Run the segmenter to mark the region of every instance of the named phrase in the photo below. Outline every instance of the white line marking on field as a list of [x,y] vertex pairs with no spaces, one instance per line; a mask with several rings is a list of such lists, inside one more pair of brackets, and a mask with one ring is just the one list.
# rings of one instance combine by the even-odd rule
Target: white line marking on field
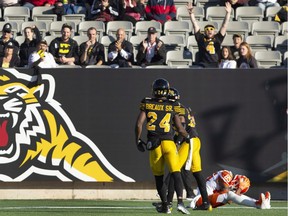
[[[117,207],[113,206],[114,207],[104,206],[16,206],[12,207],[0,207],[0,210],[4,210],[21,209],[151,209],[156,207],[129,207],[121,206]],[[218,208],[225,209],[245,209],[249,208],[254,209],[251,207],[239,206],[234,207],[230,206],[232,207],[220,207]],[[274,209],[283,209],[287,210],[288,208],[288,207],[271,207],[272,211]]]

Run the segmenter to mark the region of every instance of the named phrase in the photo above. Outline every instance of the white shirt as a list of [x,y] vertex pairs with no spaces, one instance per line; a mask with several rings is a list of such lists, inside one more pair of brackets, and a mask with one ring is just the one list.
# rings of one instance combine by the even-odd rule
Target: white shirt
[[[45,56],[43,61],[42,61],[37,65],[41,68],[54,68],[58,66],[52,54],[48,52],[45,52]],[[40,55],[35,51],[36,52],[31,53],[28,59],[28,64],[29,68],[31,68],[33,63],[40,59]]]
[[237,62],[234,60],[221,60],[220,65],[219,63],[219,68],[237,68]]

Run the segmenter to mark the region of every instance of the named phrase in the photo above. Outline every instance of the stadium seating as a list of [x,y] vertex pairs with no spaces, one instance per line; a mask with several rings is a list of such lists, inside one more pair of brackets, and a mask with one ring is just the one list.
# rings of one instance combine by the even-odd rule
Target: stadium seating
[[227,35],[226,37],[232,36],[234,34],[240,34],[244,40],[249,34],[249,26],[248,22],[244,21],[234,21],[232,22],[228,22],[227,29],[226,31]]
[[50,24],[49,31],[51,35],[56,36],[61,36],[61,31],[63,24],[69,24],[72,28],[71,34],[72,38],[76,33],[75,31],[77,31],[76,24],[74,22],[70,21],[69,22],[63,21],[54,21],[56,22],[51,22]]
[[156,31],[157,29],[158,35],[159,36],[160,36],[162,32],[162,24],[160,22],[152,21],[138,21],[135,25],[135,34],[139,36],[143,35],[147,36],[147,31],[149,27],[155,27]]
[[78,31],[79,35],[87,35],[87,30],[91,27],[95,27],[97,31],[97,40],[99,41],[102,36],[106,33],[105,24],[104,22],[100,21],[82,21],[84,22],[80,22],[78,27]]
[[249,32],[251,32],[251,27],[252,23],[258,21],[262,21],[264,17],[264,13],[260,7],[256,6],[240,6],[242,7],[237,7],[235,11],[235,19],[238,21],[245,21],[249,23]]
[[14,21],[8,21],[10,22],[5,21],[1,21],[3,22],[0,22],[0,30],[2,30],[4,25],[7,23],[10,23],[12,28],[12,32],[14,36],[17,36],[18,31],[19,33],[19,27],[21,26],[18,26],[18,23]]
[[256,51],[254,55],[256,60],[257,60],[259,68],[265,68],[280,67],[281,65],[282,60],[281,57],[281,53],[278,51]]
[[141,36],[136,35],[135,36],[131,36],[130,40],[128,40],[132,43],[133,47],[134,60],[136,63],[136,58],[138,51],[138,47],[141,42],[146,38],[146,35],[139,35]]
[[164,27],[163,33],[168,36],[169,35],[178,35],[183,37],[185,41],[186,41],[189,35],[189,34],[192,30],[192,26],[191,22],[183,21],[168,21],[170,22],[165,22]]
[[171,67],[175,67],[173,68],[180,66],[188,66],[192,65],[192,53],[189,51],[168,51],[166,57],[166,64]]
[[40,32],[42,37],[45,37],[47,32],[48,32],[48,27],[44,21],[30,21],[26,22],[22,22],[20,30],[21,34],[24,34],[24,29],[27,27],[37,26],[37,27]]
[[182,50],[183,52],[185,45],[186,47],[186,39],[185,41],[184,37],[177,35],[163,35],[162,37],[161,35],[159,39],[163,41],[165,45],[167,51],[174,50]]
[[[209,21],[219,21],[220,19],[221,23],[224,19],[226,15],[226,10],[224,6],[211,6],[206,9],[206,20]],[[232,21],[234,16],[234,11],[232,7],[231,18],[230,16],[230,21]]]
[[88,39],[88,37],[83,35],[76,35],[78,36],[74,36],[73,38],[78,44],[79,47],[82,43],[87,41]]
[[288,39],[287,35],[278,35],[280,36],[276,36],[275,39],[274,46],[274,50],[278,50],[279,51],[283,54],[287,51]]
[[111,43],[114,41],[115,41],[115,37],[114,37],[110,35],[104,35],[100,40],[100,44],[101,42],[104,46],[105,58],[106,63],[108,60],[108,47],[110,44]]
[[280,24],[278,22],[272,21],[265,21],[261,22],[256,22],[252,23],[251,32],[252,35],[267,35],[275,37],[279,35],[280,29]]
[[245,41],[249,44],[251,48],[253,53],[255,53],[257,51],[271,51],[273,46],[273,42],[270,36],[260,35],[256,35],[258,36],[248,36]]
[[269,21],[275,20],[274,19],[275,15],[278,13],[281,8],[282,7],[276,6],[273,6],[266,8],[266,12],[265,19]]
[[74,14],[62,15],[62,21],[72,21],[77,25],[81,22],[85,21],[85,16],[86,18],[85,12],[86,14],[86,9],[84,7],[80,6],[78,6],[77,9],[76,14]]
[[17,6],[10,6],[12,7],[8,7],[4,8],[4,12],[3,16],[4,20],[8,22],[8,21],[14,21],[20,24],[29,20],[30,16],[30,12],[29,8],[25,7]]
[[288,21],[282,23],[280,28],[282,29],[280,30],[282,35],[287,34],[288,32]]
[[[185,7],[181,7],[177,8],[176,17],[177,20],[180,21],[189,21],[190,23],[190,16],[186,7],[185,5]],[[194,10],[194,15],[196,19],[196,20],[201,21],[203,21],[205,12],[204,13],[204,8],[202,7],[194,7],[193,12]]]
[[133,26],[132,22],[128,21],[111,21],[107,23],[106,30],[106,34],[112,36],[116,38],[116,33],[119,28],[123,28],[125,30],[126,34],[126,39],[129,40],[132,35],[133,31]]
[[52,21],[53,22],[57,21],[57,16],[53,11],[54,6],[49,7],[45,6],[37,6],[32,9],[32,20],[35,21],[43,21],[45,22],[48,27]]
[[20,46],[25,40],[25,36],[23,35],[18,35],[20,36],[16,36],[15,39],[19,44]]
[[47,44],[50,45],[51,41],[55,39],[57,36],[53,35],[48,35],[46,36],[42,39],[46,40]]

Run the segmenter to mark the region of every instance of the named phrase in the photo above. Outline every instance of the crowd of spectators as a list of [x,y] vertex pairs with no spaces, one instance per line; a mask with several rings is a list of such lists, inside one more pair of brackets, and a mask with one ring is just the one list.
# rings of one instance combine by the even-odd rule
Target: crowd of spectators
[[[71,37],[73,29],[71,25],[67,24],[62,25],[61,36],[54,39],[48,44],[41,36],[37,26],[33,25],[24,29],[23,34],[25,38],[24,42],[20,45],[13,37],[11,23],[6,23],[3,27],[0,42],[0,57],[2,67],[55,67],[58,65],[79,65],[83,66],[92,65],[108,65],[114,68],[123,67],[130,67],[133,65],[144,67],[152,65],[165,65],[167,52],[164,42],[159,39],[161,33],[151,26],[147,31],[147,37],[141,42],[137,48],[137,55],[134,56],[133,45],[126,37],[125,29],[119,28],[116,35],[115,41],[109,45],[107,56],[105,56],[105,48],[97,39],[97,29],[92,27],[87,30],[87,41],[79,44]],[[33,7],[42,6],[54,6],[54,13],[58,15],[58,20],[61,20],[61,16],[67,14],[73,14],[77,13],[79,7],[84,8],[86,12],[86,20],[91,20],[107,22],[117,20],[123,20],[132,22],[134,26],[138,21],[147,20],[159,21],[162,25],[166,22],[171,21],[176,19],[176,7],[173,0],[80,0],[26,0],[22,1],[8,0],[4,0],[0,2],[1,9],[11,6],[19,6],[28,7],[31,11]],[[199,52],[198,66],[212,68],[257,68],[257,62],[253,55],[250,45],[245,42],[240,34],[233,34],[233,47],[221,46],[226,34],[227,23],[230,19],[232,9],[241,6],[258,6],[265,11],[267,7],[282,5],[281,14],[276,14],[275,20],[281,22],[285,22],[285,17],[283,13],[287,15],[287,1],[282,1],[278,3],[276,0],[230,0],[228,1],[223,1],[226,9],[226,15],[218,33],[212,24],[207,25],[201,30],[193,13],[193,4],[189,3],[186,8],[190,15],[195,37],[198,44]],[[49,60],[53,57],[53,61]]]

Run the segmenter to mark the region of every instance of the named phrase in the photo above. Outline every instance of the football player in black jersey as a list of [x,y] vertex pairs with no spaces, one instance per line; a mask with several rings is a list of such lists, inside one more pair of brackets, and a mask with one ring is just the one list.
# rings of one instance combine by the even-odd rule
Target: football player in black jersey
[[[196,130],[196,124],[194,116],[191,112],[191,108],[186,107],[180,103],[180,108],[178,109],[180,120],[182,124],[185,129],[189,134],[191,139],[189,140],[185,139],[180,135],[176,135],[175,141],[179,148],[180,166],[182,167],[182,171],[183,183],[187,180],[184,175],[187,169],[192,172],[195,178],[200,192],[203,199],[202,205],[197,207],[196,210],[211,210],[212,208],[209,202],[208,195],[206,189],[206,181],[202,174],[201,157],[200,153],[201,143],[198,134]],[[179,102],[180,98],[180,94],[178,90],[172,87],[171,86],[169,93],[168,98]],[[173,179],[171,179],[169,183],[168,195],[167,201],[168,199],[168,204],[172,202],[174,192],[173,183]],[[189,182],[186,183],[189,184]]]
[[[141,103],[140,110],[136,123],[135,130],[137,148],[141,151],[145,151],[144,147],[146,144],[146,149],[149,150],[149,159],[152,172],[155,177],[156,187],[157,191],[160,196],[162,203],[162,205],[156,207],[156,211],[163,213],[172,213],[167,203],[166,186],[163,181],[165,164],[167,165],[172,178],[174,179],[178,203],[177,210],[185,214],[190,214],[188,210],[184,207],[183,200],[183,184],[180,171],[181,167],[180,168],[179,157],[174,140],[174,136],[175,132],[172,124],[174,124],[177,132],[190,141],[190,136],[183,127],[178,114],[175,110],[178,106],[179,109],[179,103],[174,100],[167,99],[169,88],[169,84],[167,80],[161,78],[154,81],[152,86],[153,90],[153,98],[144,98]],[[142,128],[144,121],[147,120],[146,128],[147,130],[147,142],[145,143],[141,140]]]

